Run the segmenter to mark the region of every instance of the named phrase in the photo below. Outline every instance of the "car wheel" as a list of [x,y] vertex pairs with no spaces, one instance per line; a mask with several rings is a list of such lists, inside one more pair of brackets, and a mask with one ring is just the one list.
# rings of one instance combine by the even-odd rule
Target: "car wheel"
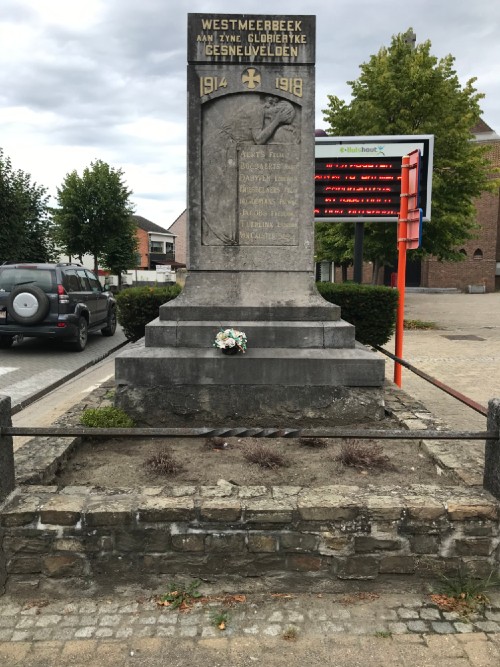
[[13,336],[0,336],[0,349],[6,349],[11,347],[13,343]]
[[81,316],[79,320],[78,327],[78,335],[76,340],[73,344],[73,349],[77,351],[83,351],[86,346],[88,338],[88,325],[87,321],[85,317]]
[[116,312],[115,308],[111,308],[108,314],[106,326],[101,330],[103,336],[113,336],[116,330],[117,323],[117,319]]
[[8,299],[7,308],[9,314],[12,319],[18,323],[26,325],[35,324],[42,321],[49,311],[49,300],[45,292],[35,285],[19,285],[13,289]]

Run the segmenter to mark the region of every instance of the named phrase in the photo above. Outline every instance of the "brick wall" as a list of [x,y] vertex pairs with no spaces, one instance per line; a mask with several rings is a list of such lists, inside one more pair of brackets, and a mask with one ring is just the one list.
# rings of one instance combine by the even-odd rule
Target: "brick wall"
[[185,210],[169,228],[168,231],[176,235],[175,244],[175,261],[186,264],[187,262],[187,213]]

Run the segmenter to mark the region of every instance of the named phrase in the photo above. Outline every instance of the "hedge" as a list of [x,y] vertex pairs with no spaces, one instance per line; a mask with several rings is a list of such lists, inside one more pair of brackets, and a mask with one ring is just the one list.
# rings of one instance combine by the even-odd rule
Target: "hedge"
[[179,285],[172,285],[163,287],[147,287],[149,286],[127,288],[116,295],[118,310],[117,315],[118,321],[123,328],[127,339],[135,341],[141,338],[145,335],[145,328],[146,324],[157,318],[159,314],[159,307],[163,304],[175,298],[180,293],[181,289]]
[[324,299],[341,307],[341,318],[354,325],[356,329],[356,340],[363,344],[371,346],[384,345],[391,337],[395,330],[397,306],[399,295],[396,289],[380,286],[362,285],[355,283],[340,283],[318,282],[316,284],[319,292]]

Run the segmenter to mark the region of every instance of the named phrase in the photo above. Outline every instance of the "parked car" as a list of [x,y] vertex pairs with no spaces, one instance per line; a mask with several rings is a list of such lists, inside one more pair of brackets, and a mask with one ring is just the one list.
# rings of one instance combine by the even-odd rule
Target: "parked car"
[[73,349],[81,352],[85,349],[89,332],[100,330],[105,337],[114,335],[116,328],[116,301],[111,293],[104,290],[95,274],[78,264],[66,263],[50,264],[28,263],[5,264],[0,266],[0,348],[7,348],[11,346],[15,337],[38,337],[57,339],[71,342]]

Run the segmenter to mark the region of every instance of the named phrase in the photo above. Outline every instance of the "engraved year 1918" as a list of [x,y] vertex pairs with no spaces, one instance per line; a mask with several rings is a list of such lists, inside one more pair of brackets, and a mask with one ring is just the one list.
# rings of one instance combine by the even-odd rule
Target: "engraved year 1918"
[[276,89],[295,95],[297,97],[303,97],[303,82],[302,78],[296,78],[276,77]]

